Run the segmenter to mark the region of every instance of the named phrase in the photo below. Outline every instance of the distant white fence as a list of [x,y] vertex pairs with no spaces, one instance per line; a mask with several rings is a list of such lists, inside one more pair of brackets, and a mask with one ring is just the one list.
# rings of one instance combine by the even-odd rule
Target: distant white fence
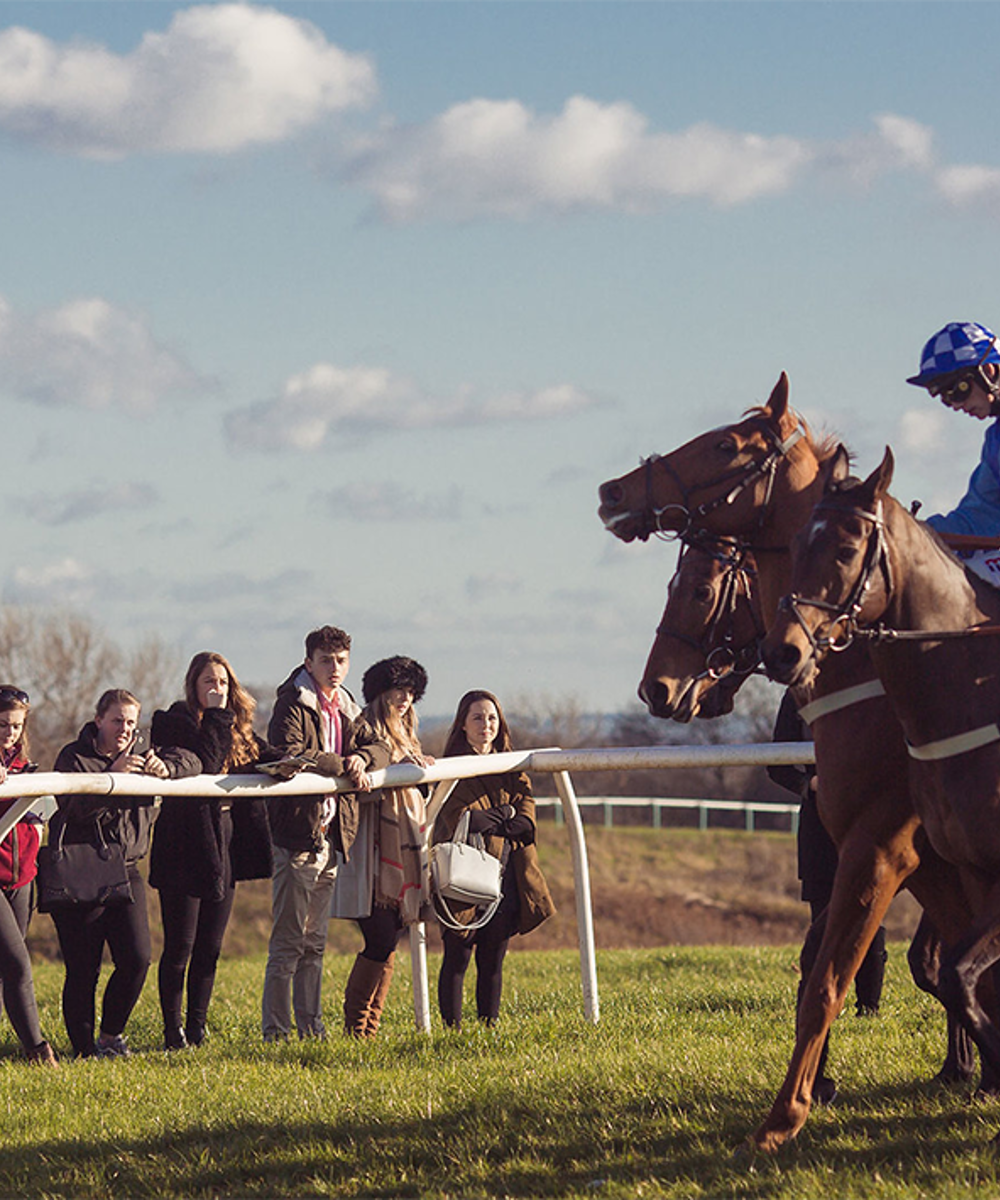
[[[473,755],[442,759],[427,768],[402,763],[371,774],[374,787],[427,783],[436,785],[428,809],[428,836],[438,812],[459,779],[520,770],[553,775],[570,840],[573,870],[585,1018],[594,1023],[600,1019],[588,861],[580,807],[569,772],[590,771],[780,765],[806,765],[815,762],[812,742],[714,746],[683,746],[571,750],[543,749],[482,756]],[[179,780],[163,780],[135,774],[40,773],[16,775],[0,786],[0,799],[16,798],[18,802],[0,819],[0,841],[40,797],[74,794],[129,797],[158,795],[167,801],[177,797],[292,797],[354,790],[350,781],[306,772],[280,783],[262,774],[193,777]],[[431,1031],[425,929],[422,924],[410,929],[415,1017],[419,1030]]]
[[[614,813],[616,809],[651,809],[651,828],[658,829],[663,827],[663,811],[668,810],[696,811],[698,829],[703,832],[710,828],[710,812],[735,812],[743,815],[743,827],[748,834],[756,831],[756,818],[758,814],[788,816],[790,832],[797,834],[800,804],[754,800],[746,801],[700,798],[617,796],[577,796],[580,809],[601,808],[604,828],[615,828]],[[555,823],[560,826],[563,822],[561,803],[558,799],[549,797],[535,797],[538,808],[555,808]]]

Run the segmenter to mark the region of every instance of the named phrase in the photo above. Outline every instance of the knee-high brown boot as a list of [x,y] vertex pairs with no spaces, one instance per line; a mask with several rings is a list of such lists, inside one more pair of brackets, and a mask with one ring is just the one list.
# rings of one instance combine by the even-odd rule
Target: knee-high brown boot
[[344,1002],[344,1031],[353,1036],[361,1038],[371,1036],[368,1031],[371,1009],[381,982],[386,964],[377,963],[358,954],[346,984]]
[[381,964],[381,973],[369,1007],[366,1033],[366,1037],[375,1037],[379,1029],[381,1017],[386,1001],[394,969],[395,951],[393,951],[386,962]]

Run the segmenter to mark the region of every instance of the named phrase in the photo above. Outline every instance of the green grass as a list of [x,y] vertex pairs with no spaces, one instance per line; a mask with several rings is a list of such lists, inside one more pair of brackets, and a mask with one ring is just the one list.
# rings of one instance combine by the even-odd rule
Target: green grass
[[[348,958],[328,956],[326,1001],[332,1033],[328,1041],[264,1046],[257,1031],[262,958],[224,960],[211,1013],[212,1037],[200,1050],[163,1054],[152,978],[128,1029],[136,1053],[130,1060],[65,1062],[58,1072],[29,1067],[19,1058],[6,1025],[0,1046],[0,1196],[355,1196],[806,1197],[1000,1196],[1000,1165],[989,1142],[1000,1125],[1000,1104],[970,1104],[967,1093],[928,1086],[943,1053],[943,1019],[907,980],[902,946],[893,945],[882,1015],[871,1021],[844,1015],[835,1025],[831,1069],[842,1089],[836,1106],[815,1112],[797,1142],[776,1160],[734,1161],[731,1154],[764,1115],[784,1072],[791,1039],[796,948],[682,948],[604,952],[599,956],[602,1020],[592,1027],[582,1017],[577,956],[569,951],[521,952],[508,959],[503,1016],[498,1028],[417,1034],[406,961],[397,973],[382,1033],[375,1043],[350,1042],[335,1026]],[[36,971],[44,1027],[64,1049],[58,1006],[61,970],[43,963]]]

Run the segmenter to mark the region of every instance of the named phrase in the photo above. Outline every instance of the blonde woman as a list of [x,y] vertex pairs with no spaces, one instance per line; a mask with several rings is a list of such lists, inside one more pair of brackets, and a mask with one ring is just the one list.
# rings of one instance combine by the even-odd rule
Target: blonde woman
[[[200,1045],[207,1035],[207,1014],[222,943],[233,905],[236,881],[271,877],[272,854],[265,800],[201,798],[166,800],[154,830],[150,861],[150,885],[158,890],[165,941],[157,974],[167,1051]],[[254,762],[274,756],[252,730],[255,701],[240,683],[226,659],[219,653],[204,651],[193,657],[185,678],[185,698],[154,714],[151,737],[156,747],[179,747],[196,754],[203,773],[212,775],[251,770]],[[187,1019],[182,1021],[185,973],[187,977]]]
[[[393,972],[396,947],[405,928],[425,917],[429,895],[425,832],[425,798],[418,787],[386,788],[376,792],[351,857],[370,866],[360,877],[362,894],[356,919],[364,938],[364,948],[356,958],[346,986],[344,1008],[346,1032],[357,1037],[374,1037],[378,1030]],[[363,716],[382,741],[390,745],[392,763],[409,762],[428,766],[433,760],[424,755],[418,738],[415,706],[426,690],[427,673],[412,657],[396,656],[375,663],[363,674],[362,689],[366,705]],[[335,887],[334,913],[338,910],[337,889],[343,885],[340,876]]]

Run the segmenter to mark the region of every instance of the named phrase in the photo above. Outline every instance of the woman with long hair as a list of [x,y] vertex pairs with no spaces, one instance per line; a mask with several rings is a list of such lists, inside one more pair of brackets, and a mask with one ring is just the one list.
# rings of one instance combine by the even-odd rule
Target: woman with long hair
[[[434,843],[452,840],[462,815],[469,811],[469,833],[483,835],[487,852],[504,862],[501,902],[489,921],[479,929],[463,931],[442,927],[444,955],[438,986],[439,1007],[445,1026],[460,1027],[464,977],[475,950],[477,975],[476,996],[478,1019],[492,1025],[498,1018],[501,998],[503,964],[511,936],[530,932],[556,911],[539,865],[536,847],[535,805],[527,775],[518,771],[459,780],[437,816],[431,837]],[[486,755],[512,750],[508,725],[498,698],[490,692],[479,688],[463,695],[447,738],[444,756]],[[473,924],[479,910],[471,907],[452,912],[458,924]]]
[[[166,1050],[200,1045],[207,1035],[207,1015],[224,934],[230,917],[237,880],[270,877],[273,863],[266,807],[263,799],[220,799],[207,797],[166,800],[154,830],[149,883],[158,890],[165,942],[157,971]],[[197,754],[203,773],[213,775],[251,770],[254,763],[270,755],[251,727],[255,704],[222,654],[204,651],[194,656],[185,676],[185,697],[152,717],[152,742],[158,747],[179,747]],[[187,1016],[182,1020],[185,973],[187,977]]]
[[[359,900],[355,914],[365,945],[356,958],[346,985],[344,1007],[345,1029],[352,1036],[370,1038],[377,1033],[393,973],[396,948],[404,929],[425,917],[429,894],[425,833],[425,797],[418,787],[383,788],[371,795],[372,804],[363,805],[363,827],[352,850]],[[423,667],[410,657],[395,656],[373,664],[363,675],[362,690],[366,705],[362,715],[382,741],[391,746],[391,763],[410,762],[425,766],[434,761],[421,751],[415,706],[426,690],[427,676]],[[343,895],[348,879],[346,871],[334,886],[333,915],[343,915]]]
[[[31,883],[37,872],[36,864],[39,845],[38,818],[31,813],[21,819],[0,843],[0,984],[7,1014],[30,1062],[56,1066],[56,1058],[50,1045],[41,1035],[30,957],[26,943],[26,934],[31,912]],[[0,783],[6,782],[11,776],[34,768],[29,761],[27,722],[30,706],[28,694],[12,685],[0,685]],[[16,799],[0,800],[0,817],[7,813]]]

